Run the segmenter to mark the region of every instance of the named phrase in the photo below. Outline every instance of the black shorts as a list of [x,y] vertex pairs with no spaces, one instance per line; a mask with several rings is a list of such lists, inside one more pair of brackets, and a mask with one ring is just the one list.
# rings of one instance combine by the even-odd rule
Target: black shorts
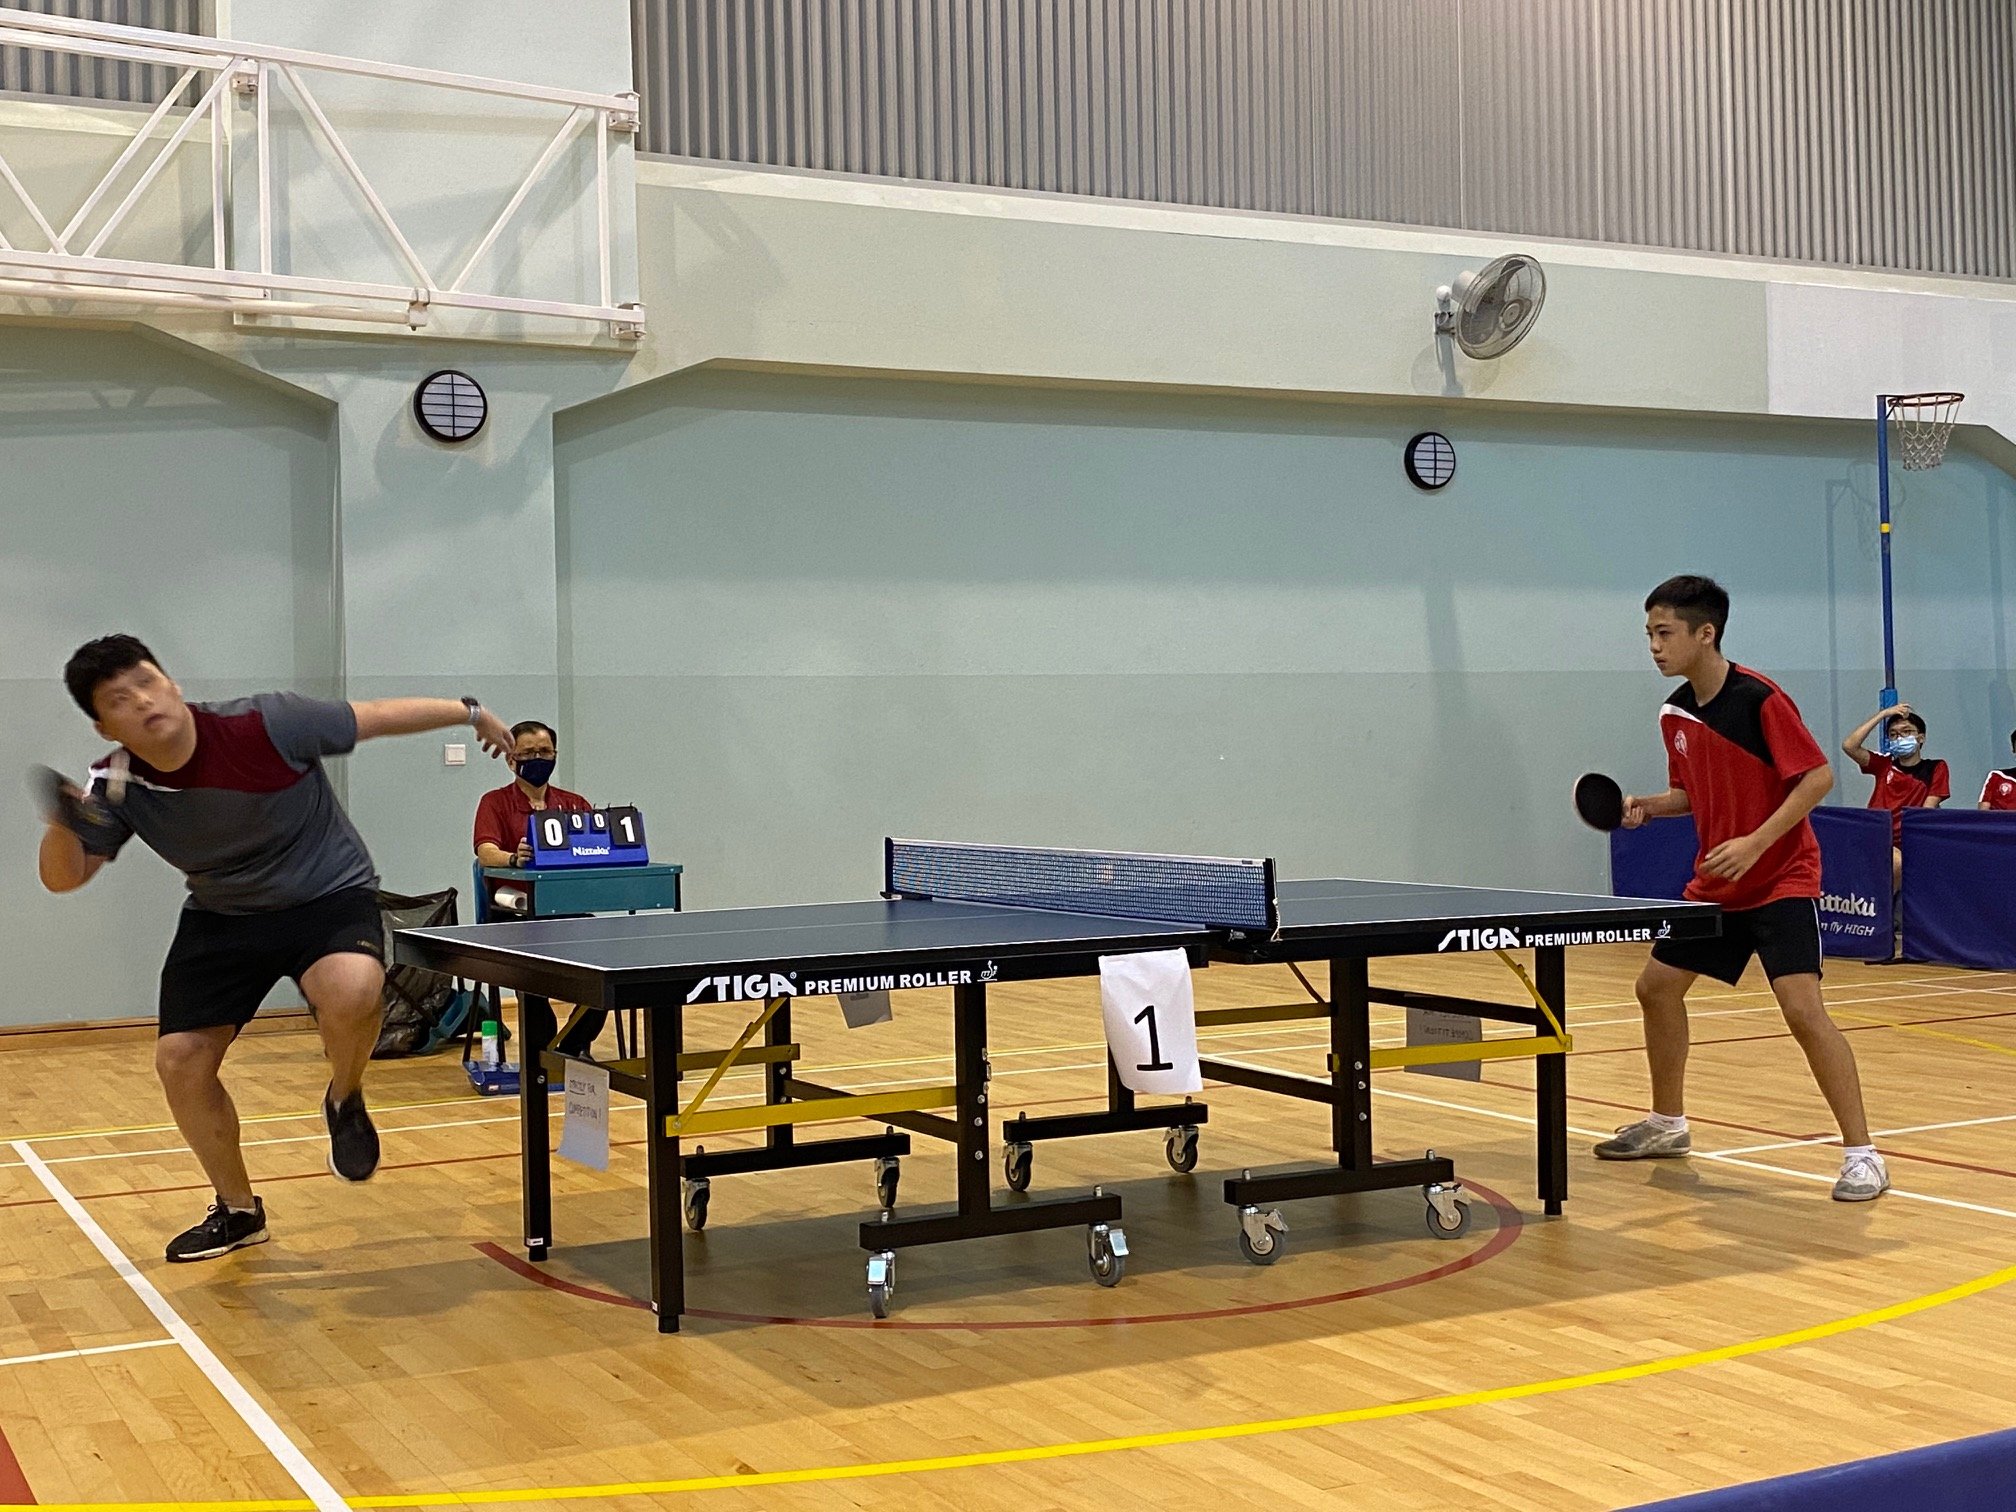
[[1676,969],[1710,977],[1733,986],[1738,983],[1753,955],[1759,959],[1769,980],[1800,974],[1822,974],[1822,958],[1817,900],[1805,898],[1780,899],[1751,910],[1723,911],[1721,935],[1717,938],[1661,941],[1653,946],[1652,958]]
[[290,909],[234,916],[185,907],[161,975],[158,1030],[162,1035],[227,1025],[240,1030],[252,1019],[270,990],[285,977],[297,982],[319,959],[338,953],[360,953],[384,964],[384,926],[374,889],[353,887]]

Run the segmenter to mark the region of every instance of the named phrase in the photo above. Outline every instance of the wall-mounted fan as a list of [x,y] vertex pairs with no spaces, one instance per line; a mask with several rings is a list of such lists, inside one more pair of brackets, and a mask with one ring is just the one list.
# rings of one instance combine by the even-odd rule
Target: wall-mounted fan
[[1435,331],[1452,337],[1466,355],[1479,359],[1498,358],[1518,344],[1536,323],[1546,295],[1546,277],[1537,260],[1522,254],[1510,254],[1493,260],[1481,269],[1460,274],[1453,285],[1436,289]]

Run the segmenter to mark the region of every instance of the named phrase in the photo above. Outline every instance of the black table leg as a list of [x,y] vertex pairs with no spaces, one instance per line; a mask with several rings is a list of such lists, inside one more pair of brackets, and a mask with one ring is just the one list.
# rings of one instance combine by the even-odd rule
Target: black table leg
[[550,1000],[542,996],[519,993],[519,1025],[522,1203],[526,1251],[531,1260],[546,1260],[552,1239],[550,1143],[548,1075],[541,1052],[557,1031]]
[[[1560,1215],[1568,1190],[1566,1055],[1542,1055],[1535,1057],[1538,1190],[1547,1215]],[[1535,951],[1536,987],[1565,1030],[1567,1026],[1564,948],[1555,945]]]
[[668,1121],[678,1110],[678,1061],[683,1039],[682,1007],[677,1002],[645,1011],[643,1027],[646,1094],[645,1109],[652,1302],[660,1333],[678,1332],[684,1308],[683,1229],[681,1206],[681,1160],[679,1140],[668,1133]]

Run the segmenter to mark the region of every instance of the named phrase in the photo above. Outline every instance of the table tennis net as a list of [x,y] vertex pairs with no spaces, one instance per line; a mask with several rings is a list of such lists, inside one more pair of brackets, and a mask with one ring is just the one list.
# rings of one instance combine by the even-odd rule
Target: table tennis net
[[1238,859],[985,845],[892,839],[886,842],[885,892],[893,897],[986,903],[1204,927],[1273,932],[1278,925],[1274,862],[1263,859]]

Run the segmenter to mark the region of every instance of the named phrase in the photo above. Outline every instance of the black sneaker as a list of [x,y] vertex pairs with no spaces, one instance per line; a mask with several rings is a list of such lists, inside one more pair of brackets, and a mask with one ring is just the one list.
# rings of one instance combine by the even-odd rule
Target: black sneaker
[[253,1210],[249,1213],[230,1210],[221,1199],[211,1206],[205,1220],[171,1240],[166,1249],[166,1259],[172,1263],[186,1263],[220,1257],[236,1249],[266,1242],[269,1238],[262,1200],[255,1197]]
[[380,1160],[380,1142],[359,1088],[339,1106],[333,1105],[326,1090],[323,1110],[330,1134],[329,1169],[339,1178],[352,1182],[365,1182],[374,1174]]

